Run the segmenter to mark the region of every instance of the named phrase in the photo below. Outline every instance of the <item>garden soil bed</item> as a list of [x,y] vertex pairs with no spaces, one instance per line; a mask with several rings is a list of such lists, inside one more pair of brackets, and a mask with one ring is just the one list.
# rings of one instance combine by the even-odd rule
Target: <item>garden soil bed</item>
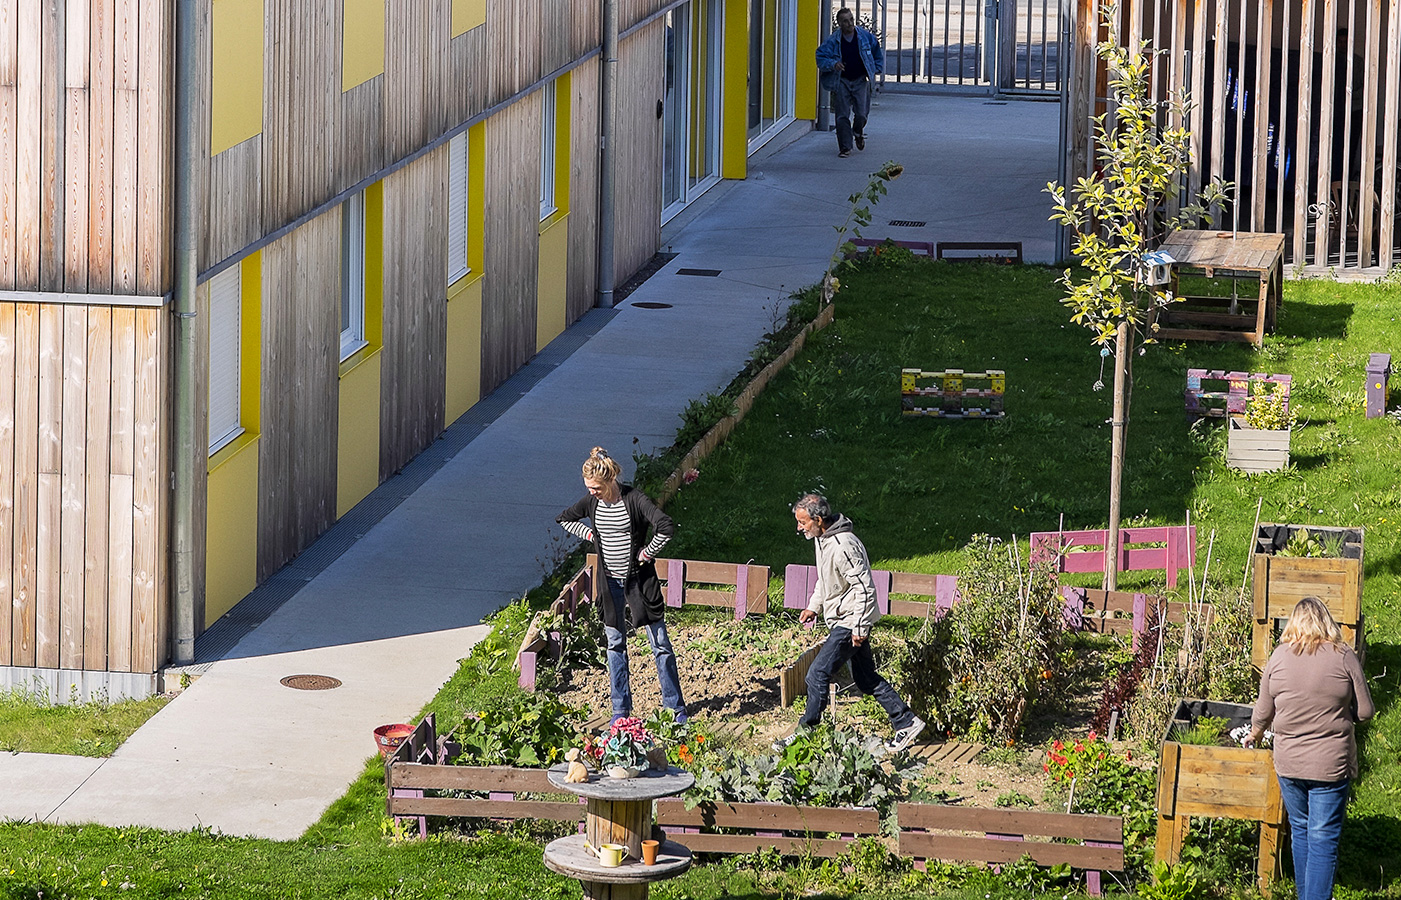
[[[667,623],[689,712],[703,730],[753,751],[792,730],[801,712],[801,705],[783,709],[780,704],[778,671],[826,635],[821,628],[810,630],[795,626],[755,634],[750,628],[740,632],[733,624],[672,622]],[[1063,791],[1055,790],[1043,769],[1044,746],[1054,738],[1066,739],[1087,734],[1103,682],[1091,671],[1071,673],[1047,693],[1057,701],[1037,706],[1018,746],[993,748],[981,753],[943,753],[944,736],[925,731],[919,755],[928,758],[916,798],[983,807],[1030,801],[1037,809],[1064,809]],[[644,635],[639,631],[628,640],[635,713],[645,716],[662,706],[657,676]],[[606,669],[574,671],[558,689],[560,699],[573,706],[588,706],[595,722],[605,720],[610,706]],[[886,738],[890,727],[881,709],[869,698],[861,699],[849,680],[839,683],[838,716],[843,725]],[[897,653],[903,639],[896,629],[881,627],[874,636],[877,661]],[[1095,660],[1085,659],[1084,669],[1098,669]]]

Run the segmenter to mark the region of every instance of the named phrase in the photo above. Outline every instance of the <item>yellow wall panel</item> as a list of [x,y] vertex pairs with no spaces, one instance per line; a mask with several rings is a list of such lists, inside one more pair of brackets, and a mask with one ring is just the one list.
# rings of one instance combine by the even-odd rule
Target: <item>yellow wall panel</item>
[[451,0],[451,36],[455,37],[486,22],[486,0]]
[[263,107],[264,27],[264,0],[212,0],[211,43],[211,155],[215,155],[261,132]]
[[385,29],[386,15],[385,0],[344,0],[343,21],[343,67],[342,90],[348,90],[384,72],[385,64]]
[[725,178],[744,180],[747,173],[748,136],[749,16],[749,0],[725,0],[722,93],[722,114],[721,175]]
[[[808,3],[798,3],[796,17],[796,47],[800,48],[796,54],[795,67],[795,118],[800,119],[815,119],[817,115],[818,97],[818,75],[814,53],[808,49],[816,47],[827,34],[821,33],[820,4]],[[871,80],[875,82],[874,75]]]
[[479,275],[461,279],[449,289],[447,311],[445,368],[446,372],[445,418],[449,425],[480,399],[482,307],[482,279]]
[[537,327],[536,352],[542,350],[550,341],[564,330],[567,324],[567,291],[568,219],[567,215],[553,221],[551,225],[540,234],[539,251],[537,301]]
[[209,626],[255,588],[257,568],[259,451],[257,437],[247,440],[240,440],[211,458],[207,492],[207,515],[205,627]]
[[339,426],[337,446],[337,518],[341,517],[379,485],[381,350],[377,348],[360,358],[358,363],[341,374],[339,384]]

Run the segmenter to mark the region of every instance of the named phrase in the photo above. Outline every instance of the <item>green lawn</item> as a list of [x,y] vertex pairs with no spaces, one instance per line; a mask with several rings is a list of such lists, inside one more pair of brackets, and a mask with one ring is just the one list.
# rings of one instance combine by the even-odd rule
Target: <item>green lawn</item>
[[32,752],[99,757],[108,756],[146,721],[165,705],[169,698],[154,697],[138,701],[127,700],[115,703],[100,701],[78,704],[59,704],[41,693],[24,690],[0,691],[0,751]]
[[[1068,324],[1050,269],[920,264],[845,274],[836,323],[818,335],[760,399],[747,420],[670,505],[679,534],[667,553],[686,558],[756,560],[780,573],[785,563],[810,564],[812,548],[794,533],[788,505],[803,490],[822,489],[853,519],[879,567],[953,573],[968,539],[979,532],[1006,537],[1055,528],[1062,514],[1067,528],[1103,527],[1107,505],[1109,391],[1094,391],[1101,360],[1084,330]],[[1401,896],[1401,865],[1401,718],[1396,705],[1401,658],[1397,606],[1400,424],[1362,418],[1363,369],[1368,353],[1393,349],[1401,287],[1296,282],[1287,285],[1279,332],[1260,353],[1247,346],[1200,344],[1155,346],[1137,358],[1124,509],[1138,523],[1180,523],[1190,509],[1203,559],[1213,531],[1212,579],[1240,585],[1257,498],[1264,498],[1263,520],[1367,526],[1368,667],[1381,712],[1365,734],[1363,769],[1345,838],[1339,897]],[[539,843],[521,833],[396,843],[384,834],[382,770],[372,761],[363,776],[305,837],[287,843],[144,830],[0,824],[0,897],[302,897],[306,898],[579,897],[579,887],[542,869]],[[848,867],[739,859],[704,867],[652,891],[657,898],[864,897],[1023,897],[1056,886],[1028,877],[1011,885],[923,876],[857,858]],[[1220,428],[1188,429],[1181,395],[1188,366],[1293,373],[1301,421],[1290,471],[1251,479],[1225,470]],[[904,420],[899,415],[899,368],[1006,369],[1008,389],[1004,422]],[[529,611],[518,604],[501,617],[503,626],[429,705],[449,724],[484,698],[513,689],[509,661]],[[1161,576],[1130,575],[1127,585],[1153,586]],[[554,595],[548,584],[533,595],[538,605]]]

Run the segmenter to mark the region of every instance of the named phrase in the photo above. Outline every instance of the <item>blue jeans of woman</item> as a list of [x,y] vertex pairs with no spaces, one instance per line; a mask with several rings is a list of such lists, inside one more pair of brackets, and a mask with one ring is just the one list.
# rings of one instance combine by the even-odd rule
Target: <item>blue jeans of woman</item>
[[1296,889],[1299,900],[1329,900],[1332,894],[1338,847],[1349,794],[1349,781],[1325,782],[1288,778],[1280,776],[1278,780],[1289,823]]
[[828,688],[834,675],[846,663],[850,661],[854,683],[864,693],[873,695],[889,716],[893,727],[897,730],[907,727],[914,721],[914,713],[876,669],[869,639],[859,646],[852,645],[850,629],[838,626],[832,629],[809,669],[806,679],[807,691],[806,709],[799,725],[810,728],[818,725],[828,702]]
[[[609,594],[615,613],[616,628],[605,625],[613,719],[632,714],[632,699],[629,663],[624,625],[626,608],[624,581],[611,577],[606,579]],[[664,621],[659,620],[644,627],[657,669],[663,704],[676,713],[678,720],[685,720],[686,714],[675,656]]]

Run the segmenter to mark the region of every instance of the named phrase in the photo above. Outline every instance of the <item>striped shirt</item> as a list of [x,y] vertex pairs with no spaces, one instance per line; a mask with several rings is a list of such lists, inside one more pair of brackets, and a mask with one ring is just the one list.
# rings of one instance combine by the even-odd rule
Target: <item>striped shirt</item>
[[[593,517],[593,529],[579,521],[560,523],[569,533],[585,541],[597,541],[607,571],[611,577],[624,579],[636,569],[637,561],[631,550],[631,523],[625,503],[621,499],[613,503],[598,501]],[[670,538],[661,534],[655,534],[644,550],[648,558],[654,558]]]

